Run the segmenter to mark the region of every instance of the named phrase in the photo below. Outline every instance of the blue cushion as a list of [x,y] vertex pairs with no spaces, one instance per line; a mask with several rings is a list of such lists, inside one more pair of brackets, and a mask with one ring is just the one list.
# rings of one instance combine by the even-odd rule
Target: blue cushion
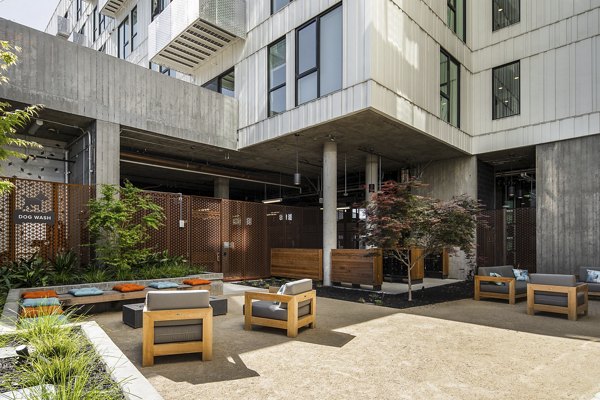
[[91,296],[97,295],[101,295],[105,292],[97,288],[91,287],[92,288],[87,288],[73,289],[69,290],[69,293],[76,297]]
[[23,308],[24,307],[28,307],[49,306],[56,306],[60,305],[58,298],[38,298],[36,299],[24,299],[22,303]]
[[600,271],[587,269],[587,277],[586,282],[593,283],[600,283]]
[[161,281],[159,282],[153,282],[148,285],[149,287],[157,289],[162,289],[175,288],[179,287],[179,284],[172,282],[165,281]]
[[524,281],[528,282],[529,280],[528,270],[524,269],[513,269],[513,273],[517,281]]

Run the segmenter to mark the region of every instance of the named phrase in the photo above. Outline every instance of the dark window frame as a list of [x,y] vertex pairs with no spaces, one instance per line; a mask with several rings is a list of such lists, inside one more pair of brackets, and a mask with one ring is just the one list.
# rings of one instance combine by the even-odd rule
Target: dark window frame
[[78,21],[82,16],[83,14],[83,0],[76,0],[76,17]]
[[456,5],[451,4],[453,0],[447,0],[447,7],[454,12],[454,26],[449,26],[450,29],[458,36],[460,40],[466,43],[467,31],[467,0],[454,0],[454,2],[459,1],[463,1],[463,38],[457,32],[457,14]]
[[151,21],[152,21],[162,13],[171,2],[173,0],[155,0],[157,1],[155,5],[151,10]]
[[[267,94],[268,110],[268,117],[279,115],[281,113],[271,115],[271,93],[282,88],[286,86],[287,82],[285,78],[283,83],[275,87],[271,88],[271,76],[270,61],[269,63],[270,57],[270,49],[274,46],[278,44],[283,41],[284,43],[286,40],[286,35],[269,44],[267,51],[267,80],[268,84],[267,88],[268,88]],[[287,56],[286,59],[286,64],[285,62],[286,70],[286,79],[287,77]],[[286,43],[286,56],[287,54],[287,41]],[[286,99],[287,97],[287,90],[286,92]]]
[[95,6],[93,12],[93,41],[95,42],[101,35],[105,30],[106,28],[106,16],[100,13],[97,6]]
[[[216,92],[222,94],[222,83],[222,79],[226,76],[232,73],[234,73],[234,96],[235,94],[235,67],[231,67],[231,68],[220,74],[216,77],[211,79],[203,84],[201,87],[206,88],[210,83],[215,81],[216,79],[217,84],[217,88]],[[211,90],[213,89],[208,89]]]
[[[125,59],[131,54],[131,50],[127,55],[127,47],[130,46],[131,32],[127,35],[122,32],[122,28],[125,24],[129,25],[129,15],[127,15],[119,25],[117,31],[118,35],[117,36],[118,44],[117,48],[118,50],[117,54],[118,58]],[[122,50],[124,54],[121,54]]]
[[270,13],[271,15],[275,14],[280,11],[284,8],[288,6],[293,0],[288,0],[287,4],[275,11],[274,8],[274,4],[275,0],[270,0],[270,4],[271,8],[270,9]]
[[[515,61],[511,62],[492,68],[492,120],[497,120],[511,117],[520,115],[521,95],[521,82],[520,59]],[[494,78],[495,80],[495,72],[500,69],[510,66],[518,63],[519,67],[519,84],[518,105],[518,109],[516,113],[508,115],[500,116],[497,115],[497,111],[495,106],[496,98],[494,87],[495,87]]]
[[[450,70],[450,63],[456,64],[457,68],[457,103],[456,107],[457,111],[457,123],[456,128],[460,129],[461,115],[461,64],[447,51],[443,48],[440,47],[440,53],[444,54],[448,59],[446,74],[448,81],[448,95],[444,94],[441,89],[441,81],[440,84],[440,96],[444,97],[447,101],[448,107],[448,119],[444,121],[453,126],[454,126],[451,122],[451,99]],[[442,119],[441,114],[440,115],[440,119]],[[441,76],[441,70],[440,73]]]
[[[138,37],[138,34],[137,29],[133,29],[139,25],[139,19],[137,11],[137,5],[132,8],[131,13],[131,23],[130,27],[131,31],[131,38],[130,42],[131,48],[131,52],[139,46],[139,43],[136,47],[134,40]],[[134,22],[133,16],[135,11],[135,25]]]
[[[299,106],[298,101],[298,81],[304,77],[316,72],[317,76],[317,97],[301,104],[305,104],[311,101],[319,99],[321,96],[320,68],[321,64],[320,53],[320,38],[321,26],[320,21],[322,17],[340,7],[342,7],[342,2],[339,3],[331,7],[325,11],[307,21],[295,29],[295,107]],[[299,34],[301,30],[312,24],[312,23],[316,23],[316,66],[300,74],[298,73],[299,69]],[[343,20],[342,22],[342,30],[343,28]]]
[[521,13],[521,0],[508,0],[511,1],[516,1],[517,3],[517,8],[515,9],[519,10],[518,17],[519,18],[513,21],[510,21],[510,23],[502,26],[498,26],[497,22],[496,17],[497,14],[495,10],[497,6],[495,0],[492,0],[492,31],[495,32],[502,29],[516,24],[520,22],[522,20],[520,19]]

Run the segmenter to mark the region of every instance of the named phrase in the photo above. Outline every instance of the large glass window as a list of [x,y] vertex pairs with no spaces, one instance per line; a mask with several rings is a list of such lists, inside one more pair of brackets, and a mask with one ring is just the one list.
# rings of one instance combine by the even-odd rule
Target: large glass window
[[465,19],[466,9],[465,4],[466,0],[447,0],[447,24],[458,36],[463,42],[465,41],[466,25],[466,17]]
[[291,0],[271,0],[271,13],[273,14],[277,12],[282,8],[288,4]]
[[492,72],[493,80],[493,119],[497,119],[520,114],[520,60],[509,64],[494,68]]
[[123,21],[118,28],[118,57],[124,59],[128,57],[130,53],[130,43],[131,35],[130,30],[129,17],[126,17]]
[[171,77],[175,77],[175,71],[167,67],[151,62],[149,64],[149,68],[154,71],[159,72],[164,75],[170,76]]
[[268,110],[269,116],[273,116],[282,113],[286,110],[286,43],[285,38],[283,38],[269,46],[268,54],[269,82],[269,105]]
[[137,37],[138,35],[138,25],[137,6],[136,6],[132,9],[131,16],[131,47],[132,51],[137,48],[138,44],[139,45]]
[[76,15],[78,21],[81,17],[83,12],[83,0],[76,0]]
[[233,68],[224,73],[215,78],[214,78],[202,85],[202,87],[206,88],[213,91],[218,92],[231,97],[235,97],[235,74]]
[[520,0],[493,0],[492,4],[493,22],[493,31],[518,23],[520,20]]
[[100,13],[97,6],[96,6],[93,11],[93,41],[95,42],[105,30],[106,28],[106,16]]
[[152,0],[151,19],[153,20],[170,4],[171,0]]
[[296,104],[299,105],[341,89],[342,85],[342,6],[337,7],[306,23],[296,31]]
[[460,67],[457,61],[450,56],[443,50],[440,53],[440,118],[457,127],[460,127]]

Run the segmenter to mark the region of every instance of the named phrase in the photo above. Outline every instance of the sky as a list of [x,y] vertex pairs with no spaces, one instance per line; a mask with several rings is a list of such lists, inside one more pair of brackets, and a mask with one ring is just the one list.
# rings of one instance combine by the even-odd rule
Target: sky
[[57,5],[60,0],[0,0],[0,17],[2,18],[11,20],[21,24],[26,25],[39,30],[44,31],[49,21],[49,20]]

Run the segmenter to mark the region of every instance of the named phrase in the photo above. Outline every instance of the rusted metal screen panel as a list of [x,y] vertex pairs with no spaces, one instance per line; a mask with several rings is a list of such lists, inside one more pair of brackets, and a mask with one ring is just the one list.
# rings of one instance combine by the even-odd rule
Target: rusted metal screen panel
[[[92,186],[82,185],[73,185],[33,180],[11,179],[15,187],[10,193],[2,195],[0,202],[0,228],[2,229],[0,237],[0,261],[10,261],[36,254],[46,259],[53,259],[58,252],[72,250],[78,254],[80,263],[87,264],[90,258],[90,248],[84,245],[89,243],[89,233],[87,228],[88,210],[87,204],[95,190]],[[38,223],[28,222],[15,224],[14,213],[17,209],[22,213],[47,216],[52,213],[51,223],[42,222]]]
[[210,272],[222,272],[221,263],[221,242],[222,234],[221,229],[223,216],[220,199],[208,198],[196,196],[189,196],[189,205],[190,211],[189,220],[189,234],[190,262],[196,265],[200,265],[205,266]]
[[527,269],[531,272],[536,272],[536,208],[518,208],[506,210],[487,210],[482,213],[481,219],[486,224],[479,224],[477,231],[477,266],[512,265],[519,268]]
[[254,277],[264,277],[269,276],[269,252],[267,246],[267,233],[265,205],[257,203],[244,203],[244,214],[242,222],[244,229],[244,252],[245,258],[243,272],[245,276]]

